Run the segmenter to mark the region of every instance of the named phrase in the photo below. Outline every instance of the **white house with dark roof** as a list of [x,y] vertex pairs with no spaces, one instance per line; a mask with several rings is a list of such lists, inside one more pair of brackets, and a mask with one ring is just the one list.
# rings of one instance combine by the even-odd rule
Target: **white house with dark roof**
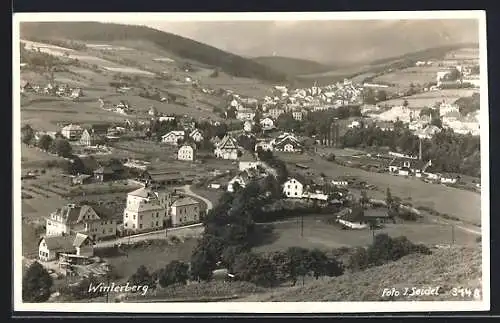
[[171,192],[165,191],[155,191],[147,187],[143,187],[129,193],[128,192],[126,206],[123,213],[123,225],[125,230],[130,231],[139,231],[158,230],[164,227],[165,222],[168,218],[170,205],[172,200],[172,196]]
[[218,158],[225,159],[234,160],[238,159],[239,151],[239,146],[236,139],[229,135],[227,135],[219,142],[214,150],[214,155]]
[[291,152],[301,152],[303,147],[299,140],[293,135],[288,133],[284,133],[272,141],[274,151]]
[[195,142],[199,142],[203,141],[204,138],[202,133],[199,129],[195,129],[190,132],[189,137],[192,138]]
[[175,131],[170,131],[170,132],[166,134],[161,137],[161,142],[173,145],[177,145],[179,140],[183,140],[185,135],[185,134],[184,130],[173,130]]
[[46,237],[66,235],[77,233],[82,233],[87,235],[94,241],[102,239],[114,237],[116,236],[117,220],[99,208],[86,205],[67,204],[53,212],[46,219]]
[[201,206],[199,202],[194,199],[190,197],[183,197],[173,202],[171,206],[171,216],[172,226],[176,227],[178,226],[196,223],[200,222],[201,218],[205,215],[205,210]]
[[38,258],[42,261],[46,262],[51,261],[58,260],[61,254],[73,254],[82,257],[92,257],[94,254],[93,243],[89,236],[79,233],[61,236],[44,237],[40,239],[38,247]]

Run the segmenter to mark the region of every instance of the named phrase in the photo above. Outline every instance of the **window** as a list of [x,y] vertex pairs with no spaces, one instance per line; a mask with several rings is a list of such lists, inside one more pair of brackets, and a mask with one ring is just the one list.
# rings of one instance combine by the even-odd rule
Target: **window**
[[128,227],[128,223],[126,221],[124,226],[127,227]]
[[108,232],[109,230],[109,233],[111,233],[113,232],[113,228],[109,228]]
[[143,225],[141,224],[140,223],[139,228],[142,229]]
[[299,186],[295,185],[295,189],[299,188],[297,187]]
[[103,228],[103,234],[107,233],[106,232],[105,228],[104,230]]
[[133,217],[134,221],[136,219],[136,215],[134,213]]
[[143,216],[141,214],[139,217],[139,220],[142,220]]
[[134,225],[133,223],[132,228],[135,229],[135,224]]
[[156,212],[156,216],[158,219],[159,216],[159,212]]
[[156,226],[160,225],[159,224],[158,220],[157,222],[156,220]]

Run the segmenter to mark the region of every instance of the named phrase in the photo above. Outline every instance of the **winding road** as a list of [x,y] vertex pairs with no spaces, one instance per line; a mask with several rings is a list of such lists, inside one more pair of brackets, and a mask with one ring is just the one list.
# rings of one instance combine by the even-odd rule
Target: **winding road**
[[182,190],[183,190],[186,194],[197,198],[201,200],[206,204],[207,208],[207,212],[213,208],[213,203],[209,200],[204,197],[197,194],[192,191],[190,186],[189,185],[185,185],[181,187],[176,188]]

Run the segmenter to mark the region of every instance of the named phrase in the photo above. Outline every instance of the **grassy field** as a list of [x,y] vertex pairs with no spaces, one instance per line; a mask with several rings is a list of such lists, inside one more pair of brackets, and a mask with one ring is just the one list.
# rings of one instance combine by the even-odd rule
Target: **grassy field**
[[[322,215],[306,215],[304,218],[303,236],[301,236],[301,223],[299,218],[288,220],[291,222],[275,223],[274,237],[267,241],[268,243],[257,247],[256,251],[275,251],[284,250],[289,247],[296,246],[307,248],[319,248],[325,250],[342,247],[366,246],[372,242],[373,237],[371,230],[343,230],[338,225],[329,224],[325,222],[328,216]],[[382,229],[376,231],[376,233],[385,233],[393,237],[401,236],[405,236],[414,243],[422,243],[428,245],[451,244],[453,237],[456,245],[472,245],[476,244],[477,235],[456,229],[452,232],[452,227],[440,224],[424,223],[419,223],[407,222],[409,223],[392,224],[388,224]]]
[[[451,289],[458,287],[469,288],[473,291],[476,287],[481,289],[482,270],[481,263],[481,250],[477,247],[467,247],[457,246],[452,248],[434,250],[432,255],[413,254],[406,256],[397,261],[355,273],[347,273],[341,276],[333,278],[324,278],[310,283],[303,287],[299,285],[288,289],[253,295],[239,300],[249,302],[256,301],[263,302],[344,301],[420,301],[431,300],[438,301],[454,301],[477,300],[472,297],[468,298],[452,296]],[[430,286],[440,287],[439,296],[433,296],[385,298],[381,297],[384,288],[397,288],[403,294],[404,288],[410,288],[414,286],[423,288]]]
[[111,256],[103,256],[114,269],[117,274],[121,277],[120,281],[127,281],[130,276],[134,273],[140,265],[145,265],[150,272],[154,271],[163,267],[170,262],[174,260],[189,261],[192,252],[196,244],[196,239],[187,239],[184,242],[172,245],[168,244],[167,240],[159,240],[146,247],[141,247],[131,248],[128,253],[123,253]]
[[473,93],[477,92],[477,90],[469,89],[448,89],[444,90],[441,90],[425,92],[417,94],[412,96],[389,100],[380,102],[379,105],[384,106],[401,106],[406,99],[409,103],[409,107],[420,108],[427,107],[431,107],[438,102],[446,101],[447,103],[451,103],[462,97],[467,97],[472,96]]
[[376,77],[373,81],[374,83],[381,82],[392,84],[395,84],[399,88],[408,88],[412,82],[414,85],[419,84],[423,85],[425,83],[434,82],[436,79],[436,73],[441,69],[438,67],[429,66],[431,67],[412,67],[400,70],[398,70]]
[[331,178],[335,178],[341,176],[355,176],[361,178],[369,184],[372,184],[378,187],[380,191],[371,192],[373,198],[385,198],[385,191],[388,186],[393,195],[403,198],[411,197],[412,202],[414,206],[422,206],[431,208],[439,212],[455,216],[464,221],[475,223],[480,223],[481,219],[481,196],[476,193],[436,184],[429,184],[417,179],[408,179],[401,177],[387,174],[370,172],[359,169],[341,166],[324,160],[317,156],[313,157],[307,155],[284,153],[277,153],[277,155],[289,164],[291,170],[297,162],[310,167],[310,171],[315,170],[318,176],[321,172]]

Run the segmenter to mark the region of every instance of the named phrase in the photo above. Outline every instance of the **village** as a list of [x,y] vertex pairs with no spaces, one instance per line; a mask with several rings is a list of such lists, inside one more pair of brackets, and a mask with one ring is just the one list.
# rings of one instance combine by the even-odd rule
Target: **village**
[[[468,110],[455,101],[430,96],[421,107],[411,99],[429,94],[466,88],[473,99],[480,92],[476,62],[459,62],[460,64],[440,68],[435,81],[417,89],[412,85],[412,94],[398,93],[377,102],[372,101],[388,86],[381,82],[359,82],[348,79],[328,85],[293,88],[283,85],[272,85],[265,97],[252,97],[223,89],[213,89],[190,77],[184,80],[195,84],[206,95],[222,94],[224,104],[219,119],[198,118],[181,113],[162,113],[156,106],[170,99],[159,95],[156,103],[137,107],[126,100],[88,96],[85,89],[61,83],[36,84],[29,80],[21,80],[21,96],[26,99],[33,97],[61,97],[74,102],[87,102],[120,117],[122,121],[81,122],[77,120],[58,124],[58,130],[37,129],[27,124],[21,128],[24,148],[60,160],[62,167],[22,167],[22,197],[36,215],[23,217],[38,233],[35,239],[26,237],[30,252],[23,252],[25,261],[39,260],[55,280],[70,276],[76,279],[107,275],[111,270],[104,249],[116,249],[151,240],[170,240],[174,236],[201,236],[205,226],[205,219],[225,195],[234,196],[255,184],[274,180],[285,174],[279,185],[279,193],[270,204],[283,203],[294,216],[291,221],[298,221],[294,210],[314,209],[315,213],[328,217],[335,227],[355,237],[386,228],[395,232],[409,223],[426,225],[444,215],[446,220],[459,221],[469,228],[478,222],[418,203],[418,192],[442,192],[450,196],[457,191],[481,192],[479,177],[465,175],[456,167],[447,167],[433,147],[437,137],[457,135],[479,137],[479,109]],[[409,139],[405,149],[391,147],[400,132]],[[367,136],[386,138],[388,144],[363,143]],[[116,89],[122,93],[133,91],[133,85],[125,84]],[[417,61],[416,66],[431,66],[439,63]],[[44,208],[37,208],[37,201],[49,201]],[[418,186],[414,193],[403,186]]]

